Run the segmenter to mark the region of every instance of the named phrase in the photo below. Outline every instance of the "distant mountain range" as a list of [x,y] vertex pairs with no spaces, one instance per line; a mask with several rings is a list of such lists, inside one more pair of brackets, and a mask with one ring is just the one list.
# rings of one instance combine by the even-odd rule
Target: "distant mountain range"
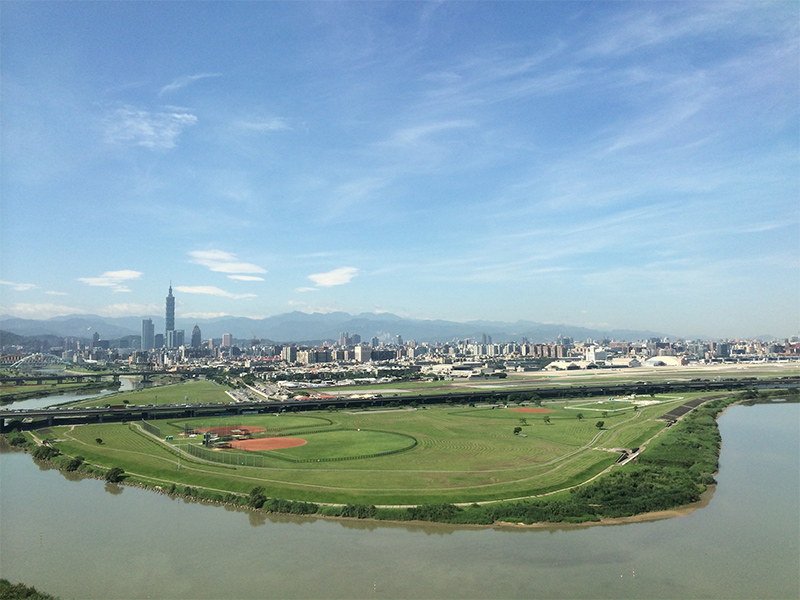
[[[522,320],[511,323],[490,321],[457,322],[441,320],[410,319],[387,313],[363,313],[355,316],[342,312],[308,314],[300,312],[292,312],[261,319],[253,319],[241,317],[222,317],[211,319],[176,319],[176,328],[185,330],[187,340],[195,323],[200,327],[203,339],[221,338],[223,333],[231,333],[235,339],[259,339],[277,343],[315,343],[338,340],[342,332],[360,335],[365,343],[375,336],[383,341],[394,340],[398,334],[405,340],[415,340],[419,342],[443,342],[467,338],[481,340],[483,334],[491,337],[493,342],[520,341],[525,337],[531,342],[542,343],[555,341],[559,335],[579,340],[607,338],[624,341],[634,341],[654,337],[663,338],[666,334],[652,331],[611,329],[601,330],[565,325],[547,324]],[[133,335],[140,335],[142,318],[152,318],[157,333],[164,331],[164,317],[132,317],[110,318],[93,315],[71,315],[42,320],[23,319],[4,315],[0,317],[0,330],[23,336],[37,336],[50,335],[88,339],[96,332],[104,339],[111,340]]]

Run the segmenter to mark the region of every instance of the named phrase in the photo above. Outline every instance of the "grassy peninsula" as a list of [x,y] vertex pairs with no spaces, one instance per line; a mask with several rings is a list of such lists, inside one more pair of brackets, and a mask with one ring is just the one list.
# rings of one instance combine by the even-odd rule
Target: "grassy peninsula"
[[[199,418],[191,420],[101,424],[61,427],[8,435],[9,443],[29,446],[34,455],[63,469],[137,485],[172,494],[278,512],[324,516],[489,525],[495,523],[578,523],[672,509],[698,501],[717,471],[720,439],[715,417],[731,403],[759,400],[759,394],[749,392],[713,398],[702,394],[656,397],[639,404],[624,400],[573,399],[558,403],[473,406],[437,405],[422,409],[335,411]],[[253,427],[258,438],[302,440],[301,446],[266,451],[244,451],[233,448],[203,448],[200,428]],[[692,399],[702,404],[673,424],[663,416]],[[627,464],[614,464],[626,455],[632,458]]]

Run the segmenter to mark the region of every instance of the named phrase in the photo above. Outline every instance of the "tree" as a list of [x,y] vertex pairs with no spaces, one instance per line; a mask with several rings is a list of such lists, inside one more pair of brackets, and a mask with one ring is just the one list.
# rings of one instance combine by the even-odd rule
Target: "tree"
[[81,465],[84,461],[84,457],[80,456],[76,456],[68,461],[65,466],[66,471],[76,471]]
[[519,421],[520,425],[525,426],[527,426],[527,419],[525,418],[520,418]]
[[596,426],[598,429],[602,429],[604,426],[604,421],[597,421]]
[[582,413],[579,413],[576,415],[577,419],[582,420],[584,417]]
[[123,479],[124,471],[121,467],[113,467],[106,473],[105,478],[106,481],[112,483],[117,483]]
[[518,426],[516,427],[515,427],[513,431],[514,435],[518,435],[520,432],[521,434],[522,428]]
[[255,486],[250,492],[248,499],[248,505],[254,508],[262,508],[267,499],[265,495],[265,489],[260,486]]
[[98,444],[102,444],[103,442],[102,438],[99,438],[99,437],[95,439],[96,443]]
[[39,591],[34,587],[26,585],[22,583],[12,584],[6,579],[0,579],[0,598],[23,598],[33,600],[58,600],[54,596]]
[[549,416],[544,416],[543,419],[544,423],[548,425],[551,424],[551,421]]

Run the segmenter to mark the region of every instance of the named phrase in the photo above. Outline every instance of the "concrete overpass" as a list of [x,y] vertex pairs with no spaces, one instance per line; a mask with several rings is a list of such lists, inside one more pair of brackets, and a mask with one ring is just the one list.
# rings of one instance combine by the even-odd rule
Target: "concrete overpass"
[[36,382],[37,385],[41,385],[46,382],[52,382],[60,384],[73,381],[77,383],[81,383],[85,380],[98,382],[104,379],[110,379],[114,381],[118,381],[120,377],[129,377],[142,376],[144,381],[148,381],[151,376],[158,375],[174,374],[176,373],[165,371],[139,371],[135,372],[76,373],[67,373],[59,375],[33,375],[11,376],[0,376],[0,383],[4,384],[11,383],[19,386],[24,385],[28,382]]

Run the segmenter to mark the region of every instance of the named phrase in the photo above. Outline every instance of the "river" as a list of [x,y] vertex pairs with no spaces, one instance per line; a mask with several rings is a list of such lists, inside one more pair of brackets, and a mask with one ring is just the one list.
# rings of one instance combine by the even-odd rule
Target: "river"
[[543,529],[472,529],[281,517],[185,502],[143,490],[78,479],[38,466],[28,454],[0,454],[0,576],[66,598],[800,598],[800,446],[798,440],[800,404],[774,404],[731,407],[720,419],[723,442],[716,492],[707,506],[681,518],[623,525]]
[[120,385],[118,389],[105,389],[98,392],[84,393],[79,392],[51,395],[20,400],[4,404],[3,409],[28,410],[33,410],[42,408],[53,407],[65,404],[70,404],[81,401],[126,391],[131,391],[137,388],[138,383],[136,378],[128,377],[120,377]]

